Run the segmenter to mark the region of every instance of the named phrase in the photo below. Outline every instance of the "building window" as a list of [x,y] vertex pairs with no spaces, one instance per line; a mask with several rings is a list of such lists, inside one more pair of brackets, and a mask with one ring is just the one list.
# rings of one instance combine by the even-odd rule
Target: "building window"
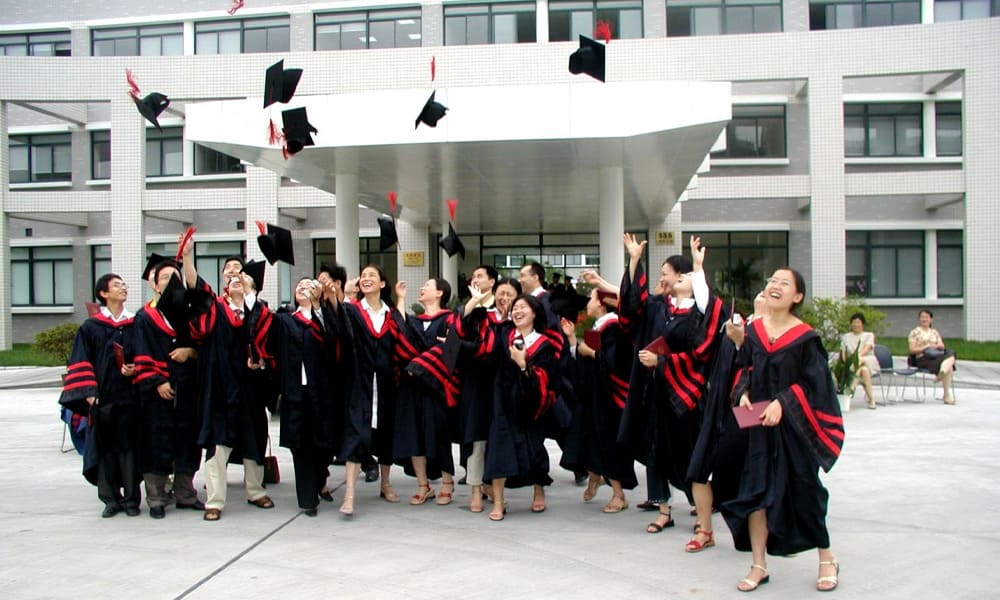
[[[788,264],[788,233],[779,231],[765,231],[761,232],[732,232],[698,233],[706,247],[711,248],[713,258],[710,265],[706,265],[706,276],[708,284],[720,295],[726,299],[734,298],[738,301],[752,303],[753,298],[764,288],[765,281],[780,267]],[[691,232],[683,232],[682,237],[687,240]],[[685,246],[684,253],[690,257],[690,249]]]
[[315,33],[315,49],[319,51],[328,50],[341,50],[420,47],[422,42],[420,8],[317,14],[314,21]]
[[241,173],[245,173],[245,167],[239,159],[197,144],[194,144],[195,160],[194,175],[220,174]]
[[68,246],[55,246],[51,247],[24,247],[10,248],[12,306],[71,306],[73,302],[73,249]]
[[962,120],[962,109],[961,102],[935,102],[936,120],[936,156],[961,156],[963,151]]
[[[397,275],[396,254],[395,246],[392,250],[384,252],[379,251],[379,237],[361,238],[359,242],[359,251],[361,268],[367,265],[374,264],[382,268],[390,282],[395,283]],[[317,272],[321,264],[326,263],[332,264],[336,262],[336,240],[332,238],[313,240],[313,272]],[[358,273],[348,273],[348,278],[357,277]]]
[[810,5],[810,30],[844,29],[898,25],[917,24],[921,22],[920,0],[811,0]]
[[44,32],[21,34],[8,34],[0,35],[0,56],[71,56],[70,32],[66,31],[58,32]]
[[786,158],[786,110],[784,105],[735,105],[733,109],[733,117],[726,129],[727,149],[711,154],[715,158]]
[[612,39],[634,39],[643,37],[642,16],[642,0],[550,0],[549,5],[549,41],[576,41],[579,35],[593,37],[597,21],[602,20],[611,24]]
[[[97,279],[105,274],[112,272],[112,265],[111,246],[107,244],[91,245],[91,281],[96,283]],[[95,296],[92,301],[98,301]]]
[[286,52],[290,50],[290,31],[289,18],[285,16],[271,18],[217,21],[195,23],[195,54],[229,54],[275,52]]
[[[196,262],[196,268],[199,276],[210,285],[218,293],[222,290],[221,281],[222,269],[227,258],[234,256],[245,256],[245,244],[241,241],[214,241],[212,242],[196,242],[195,250]],[[172,256],[172,250],[166,256]]]
[[179,24],[169,24],[141,27],[134,27],[107,29],[96,29],[92,31],[92,56],[156,56],[183,55],[183,26]]
[[448,5],[444,6],[445,26],[445,45],[502,44],[509,43],[536,43],[536,3],[504,3],[464,5]]
[[959,230],[939,230],[937,234],[937,296],[943,298],[962,297],[964,293],[963,231]]
[[892,104],[874,103],[870,104],[845,104],[844,109],[844,125],[845,157],[873,157],[918,156],[922,155],[923,138],[922,119],[923,103]]
[[667,37],[682,36],[695,36],[776,32],[782,32],[781,0],[681,0],[677,2],[669,1],[667,9]]
[[987,18],[994,16],[1000,16],[1000,0],[934,0],[934,22],[940,22]]
[[910,297],[924,297],[924,231],[848,231],[846,254],[846,294],[875,298]]
[[183,175],[183,140],[182,127],[175,128],[166,128],[161,131],[151,129],[146,132],[146,176],[151,177]]
[[31,183],[61,181],[71,181],[71,147],[70,134],[30,135],[10,135],[9,142],[10,167],[9,169],[10,183]]
[[110,131],[95,131],[91,133],[91,178],[97,180],[103,180],[110,179],[111,175],[111,150]]

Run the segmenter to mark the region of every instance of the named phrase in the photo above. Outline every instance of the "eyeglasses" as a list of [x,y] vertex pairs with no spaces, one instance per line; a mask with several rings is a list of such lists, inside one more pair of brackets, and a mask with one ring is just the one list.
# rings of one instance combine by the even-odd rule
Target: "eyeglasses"
[[123,282],[112,282],[109,286],[110,288],[127,290],[128,289],[128,285]]

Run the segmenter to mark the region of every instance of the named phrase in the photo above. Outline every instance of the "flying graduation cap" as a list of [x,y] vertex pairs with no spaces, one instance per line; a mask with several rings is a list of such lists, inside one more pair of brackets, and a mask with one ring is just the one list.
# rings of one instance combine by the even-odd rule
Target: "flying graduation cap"
[[265,271],[267,263],[263,261],[256,261],[252,260],[247,262],[243,265],[242,272],[243,273],[249,276],[254,283],[255,290],[259,293],[263,288]]
[[157,92],[153,92],[145,96],[140,98],[141,92],[135,79],[134,78],[130,69],[126,69],[126,77],[129,87],[129,94],[136,106],[140,114],[148,121],[156,127],[158,131],[163,131],[157,120],[159,115],[169,106],[170,102],[166,95]]
[[463,259],[465,258],[465,248],[457,234],[453,226],[455,218],[458,201],[454,199],[445,200],[449,211],[450,220],[448,226],[448,235],[439,242],[439,246],[446,252],[449,257],[453,257],[456,254],[460,254]]
[[380,232],[380,252],[384,252],[398,242],[398,237],[395,224],[395,214],[398,196],[395,191],[391,191],[386,194],[390,205],[390,217],[378,217],[377,220]]
[[580,34],[579,39],[579,48],[569,56],[569,71],[574,74],[584,73],[602,82],[605,82],[605,45],[593,39]]
[[265,86],[263,102],[263,107],[266,108],[276,102],[287,103],[292,99],[303,72],[301,68],[283,69],[283,59],[267,68],[265,79]]
[[282,111],[284,147],[282,152],[287,155],[293,155],[299,152],[306,146],[315,146],[314,142],[310,134],[319,132],[316,128],[309,123],[305,107]]
[[294,257],[291,232],[287,229],[261,221],[256,221],[259,232],[257,239],[258,246],[268,262],[273,266],[278,260],[294,266]]
[[441,104],[435,101],[435,97],[436,91],[433,91],[418,115],[415,121],[415,131],[421,122],[430,127],[436,127],[438,121],[444,117],[448,108]]

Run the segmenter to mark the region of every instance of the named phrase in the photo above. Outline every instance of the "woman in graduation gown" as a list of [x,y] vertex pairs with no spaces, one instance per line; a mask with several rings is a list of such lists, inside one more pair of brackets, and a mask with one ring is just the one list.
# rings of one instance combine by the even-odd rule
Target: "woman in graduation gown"
[[558,350],[561,346],[561,333],[545,329],[545,312],[541,303],[533,296],[521,295],[513,303],[510,320],[497,324],[494,354],[491,358],[497,365],[493,394],[492,418],[487,442],[484,479],[491,482],[493,507],[489,515],[490,520],[501,521],[505,516],[504,489],[533,485],[534,493],[530,511],[539,513],[546,509],[544,487],[551,484],[548,453],[544,445],[545,433],[542,418],[555,402],[555,394],[551,386],[557,376]]
[[442,478],[442,486],[435,503],[443,506],[451,502],[454,491],[454,463],[451,450],[451,431],[456,428],[458,383],[443,359],[442,343],[455,316],[452,312],[442,307],[447,304],[451,296],[451,285],[443,279],[431,277],[420,288],[418,300],[424,310],[420,315],[406,314],[406,282],[396,283],[397,308],[403,319],[403,332],[420,354],[414,358],[401,377],[396,408],[395,436],[393,447],[396,461],[401,461],[417,478],[418,488],[410,499],[410,505],[419,505],[435,498],[436,493],[428,481]]
[[[633,236],[625,234],[625,244],[630,256],[630,266],[621,285],[620,318],[633,330],[639,352],[630,377],[629,392],[618,438],[634,449],[635,458],[646,465],[650,500],[658,502],[660,514],[645,530],[649,533],[657,533],[673,525],[669,503],[671,485],[682,490],[693,500],[687,476],[690,459],[698,433],[700,405],[705,395],[711,362],[718,345],[724,316],[721,302],[708,288],[702,268],[705,252],[698,237],[691,236],[692,270],[675,276],[672,288],[664,284],[665,300],[650,297],[645,286],[646,277],[642,269],[641,258],[646,242],[638,243]],[[663,282],[668,262],[660,275]]]
[[722,506],[724,516],[732,532],[736,549],[753,552],[753,562],[747,576],[736,585],[740,591],[750,591],[769,581],[766,554],[786,556],[817,547],[819,558],[819,573],[816,586],[819,591],[830,591],[838,585],[839,565],[831,549],[826,522],[828,495],[819,478],[819,468],[829,472],[839,455],[844,440],[844,428],[825,351],[818,335],[792,312],[802,303],[805,292],[804,278],[796,271],[782,267],[768,281],[764,292],[768,308],[766,315],[748,326],[745,342],[740,350],[739,367],[732,389],[732,398],[748,409],[752,402],[767,402],[760,415],[762,426],[751,429],[746,461],[737,497]]

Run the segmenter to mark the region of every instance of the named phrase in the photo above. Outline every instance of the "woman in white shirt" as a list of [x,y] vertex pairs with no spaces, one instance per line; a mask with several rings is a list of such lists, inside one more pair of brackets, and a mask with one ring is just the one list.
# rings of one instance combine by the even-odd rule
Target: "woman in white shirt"
[[863,313],[857,312],[850,317],[851,330],[841,336],[841,358],[847,357],[848,353],[858,352],[859,364],[856,374],[861,381],[865,391],[869,409],[875,409],[876,405],[872,385],[872,379],[873,373],[879,372],[880,368],[874,353],[875,338],[873,333],[864,331],[866,321]]

